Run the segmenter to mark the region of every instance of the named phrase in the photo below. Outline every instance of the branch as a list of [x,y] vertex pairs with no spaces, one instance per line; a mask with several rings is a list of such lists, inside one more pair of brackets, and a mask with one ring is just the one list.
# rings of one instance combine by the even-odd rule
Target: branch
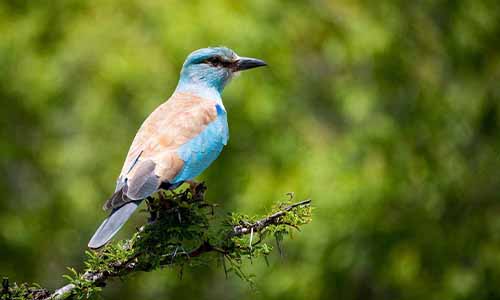
[[[121,243],[108,245],[99,252],[87,252],[88,258],[85,262],[86,270],[82,275],[71,269],[73,276],[66,276],[71,282],[51,294],[43,288],[25,291],[23,299],[61,300],[76,296],[80,298],[88,298],[101,290],[109,279],[124,276],[134,272],[142,271],[146,272],[167,266],[196,265],[196,260],[209,253],[217,253],[232,266],[231,270],[243,278],[247,278],[241,270],[242,258],[247,257],[267,256],[270,252],[271,246],[260,243],[263,239],[252,245],[253,234],[286,234],[291,230],[309,222],[311,214],[311,199],[283,206],[266,216],[253,221],[249,217],[233,213],[229,220],[219,221],[213,214],[213,204],[205,203],[204,194],[206,187],[202,184],[195,184],[181,193],[167,192],[159,193],[158,197],[148,202],[148,209],[154,222],[141,227],[132,238]],[[209,228],[220,227],[220,235],[208,235]],[[7,288],[10,295],[16,292],[15,288]],[[0,299],[12,299],[3,297],[8,294],[2,293]],[[207,213],[207,206],[212,209]],[[245,239],[250,234],[249,242]],[[186,251],[184,247],[192,250]]]
[[[245,224],[239,225],[234,227],[232,236],[239,236],[252,233],[250,231],[256,232],[260,231],[266,227],[274,224],[279,224],[280,218],[286,215],[286,213],[297,207],[302,206],[309,206],[312,200],[308,199],[293,204],[286,207],[279,211],[252,224]],[[282,223],[288,225],[290,224]]]

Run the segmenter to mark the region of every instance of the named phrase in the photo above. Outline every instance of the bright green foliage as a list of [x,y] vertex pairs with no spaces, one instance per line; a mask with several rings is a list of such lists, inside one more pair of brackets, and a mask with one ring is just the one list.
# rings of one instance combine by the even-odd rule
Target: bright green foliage
[[[72,299],[84,300],[85,299],[91,299],[95,297],[97,293],[101,291],[101,287],[97,286],[92,282],[84,278],[82,278],[83,274],[78,273],[74,268],[68,268],[72,275],[63,275],[63,279],[64,278],[71,284],[75,285],[75,288],[70,292],[68,292],[71,296]],[[24,299],[33,299],[28,297],[27,297]]]
[[46,298],[50,294],[47,290],[42,288],[37,284],[26,284],[28,283],[18,284],[15,283],[9,287],[8,291],[6,291],[5,285],[0,292],[0,300],[14,300],[35,299],[42,299]]

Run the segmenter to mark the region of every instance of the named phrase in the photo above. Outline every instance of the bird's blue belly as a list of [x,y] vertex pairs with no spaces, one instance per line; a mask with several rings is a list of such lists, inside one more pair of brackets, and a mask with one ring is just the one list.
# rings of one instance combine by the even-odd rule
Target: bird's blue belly
[[173,184],[189,180],[197,176],[205,170],[220,154],[223,148],[227,143],[229,134],[228,130],[227,117],[226,113],[221,107],[217,106],[217,111],[218,115],[217,119],[210,123],[201,133],[191,140],[180,147],[177,152],[180,157],[184,162],[183,168],[171,182]]

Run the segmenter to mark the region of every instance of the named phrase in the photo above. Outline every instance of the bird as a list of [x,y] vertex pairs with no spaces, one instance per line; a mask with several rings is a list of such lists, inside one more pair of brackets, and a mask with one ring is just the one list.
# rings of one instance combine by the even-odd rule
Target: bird
[[229,139],[229,131],[227,119],[227,112],[223,104],[221,95],[225,87],[235,75],[242,71],[268,65],[265,61],[254,58],[238,56],[232,49],[223,46],[198,49],[189,54],[183,64],[177,86],[170,98],[155,109],[144,121],[133,140],[116,183],[115,191],[102,208],[111,213],[100,225],[88,243],[89,249],[98,249],[107,244],[122,227],[138,207],[142,201],[161,189],[175,189],[184,182],[192,180],[210,166],[219,155]]

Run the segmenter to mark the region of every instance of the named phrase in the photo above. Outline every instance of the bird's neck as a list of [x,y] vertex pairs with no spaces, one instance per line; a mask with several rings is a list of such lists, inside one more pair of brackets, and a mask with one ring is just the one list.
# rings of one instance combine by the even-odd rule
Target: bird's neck
[[198,83],[193,83],[180,81],[176,88],[175,93],[185,93],[200,97],[201,98],[209,100],[214,100],[224,108],[222,101],[221,95],[219,91],[215,88],[210,86]]

